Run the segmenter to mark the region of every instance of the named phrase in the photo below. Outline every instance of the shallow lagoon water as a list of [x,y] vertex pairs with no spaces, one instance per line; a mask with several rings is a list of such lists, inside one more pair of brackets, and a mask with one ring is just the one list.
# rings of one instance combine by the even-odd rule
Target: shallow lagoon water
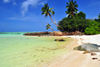
[[71,39],[69,38],[63,38],[67,41],[61,42],[54,41],[54,39],[59,38],[61,37],[34,37],[30,36],[14,35],[0,35],[0,67],[39,67],[51,61],[52,61],[59,56],[65,53],[66,52],[70,51],[70,50],[64,47]]

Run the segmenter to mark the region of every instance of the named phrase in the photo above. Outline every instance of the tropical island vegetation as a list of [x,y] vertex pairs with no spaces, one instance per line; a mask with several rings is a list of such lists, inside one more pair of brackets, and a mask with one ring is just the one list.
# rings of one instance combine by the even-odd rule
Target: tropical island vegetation
[[[42,10],[42,15],[45,14],[45,17],[49,16],[51,20],[57,27],[57,29],[63,32],[72,32],[79,31],[86,34],[99,34],[100,32],[100,14],[99,12],[98,18],[93,20],[94,19],[86,19],[86,14],[83,12],[82,11],[78,12],[78,5],[76,1],[70,0],[69,1],[67,4],[66,2],[67,6],[66,5],[67,10],[65,12],[68,16],[64,18],[60,21],[59,20],[58,25],[55,21],[55,18],[53,22],[52,16],[53,18],[55,13],[55,12],[51,10],[54,8],[49,8],[48,4],[44,4],[44,8],[43,6],[42,9],[41,12]],[[47,23],[46,29],[51,29],[54,30],[50,27],[51,25]]]

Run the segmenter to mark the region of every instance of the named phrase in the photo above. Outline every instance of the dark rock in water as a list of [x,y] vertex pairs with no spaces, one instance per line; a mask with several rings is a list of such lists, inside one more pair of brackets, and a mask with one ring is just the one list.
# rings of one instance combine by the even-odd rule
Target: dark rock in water
[[86,43],[84,44],[83,44],[79,46],[74,48],[74,50],[86,51],[86,50],[90,52],[100,52],[100,49],[97,48],[100,47],[100,45],[90,43]]
[[64,41],[66,40],[60,39],[55,39],[55,41]]
[[95,53],[91,53],[91,57],[92,56],[98,55]]

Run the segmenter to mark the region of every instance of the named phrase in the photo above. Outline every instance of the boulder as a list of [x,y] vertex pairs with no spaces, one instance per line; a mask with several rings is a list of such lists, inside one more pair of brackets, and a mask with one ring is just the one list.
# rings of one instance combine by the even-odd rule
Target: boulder
[[66,40],[60,39],[55,39],[55,41],[64,41]]
[[91,57],[92,56],[98,55],[95,53],[91,53]]
[[100,45],[90,43],[86,43],[84,44],[83,44],[79,46],[74,48],[74,50],[86,51],[91,52],[100,52],[100,49],[97,48],[100,47]]
[[54,36],[62,36],[64,34],[62,32],[58,31],[59,32],[54,32]]
[[99,58],[92,58],[94,60]]
[[84,33],[82,33],[79,31],[75,31],[75,35],[84,35]]
[[49,32],[50,37],[51,36],[54,36],[54,32]]

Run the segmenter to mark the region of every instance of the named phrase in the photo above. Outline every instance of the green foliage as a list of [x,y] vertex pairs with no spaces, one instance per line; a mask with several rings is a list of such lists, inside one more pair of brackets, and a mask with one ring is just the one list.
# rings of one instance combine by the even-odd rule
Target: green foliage
[[54,15],[55,13],[55,12],[51,10],[54,8],[49,8],[48,4],[44,4],[44,8],[43,6],[41,10],[42,11],[42,15],[45,14],[45,17],[50,16],[51,18],[51,14]]
[[[86,34],[99,34],[100,32],[100,23],[93,20],[87,19],[82,19],[74,18],[70,19],[67,17],[63,19],[57,24],[60,26],[67,32],[73,32],[78,31],[82,32]],[[59,27],[58,30],[62,31]]]
[[64,12],[69,15],[68,16],[70,19],[72,17],[77,13],[78,9],[77,10],[78,6],[76,3],[76,1],[73,2],[73,0],[69,0],[68,4],[67,2],[66,5],[67,3],[66,9],[67,7],[67,11]]
[[81,11],[80,12],[76,14],[76,17],[79,19],[86,19],[86,14]]
[[50,29],[51,27],[51,25],[49,24],[46,25],[46,30]]
[[100,23],[93,20],[94,21],[90,21],[90,23],[89,27],[86,28],[85,31],[86,34],[99,34],[100,32]]
[[[70,19],[67,17],[63,19],[57,24],[60,26],[66,31],[69,32],[73,32],[78,30],[79,31],[84,32],[85,28],[89,25],[85,24],[88,23],[88,20],[81,19],[75,18]],[[59,27],[58,30],[62,31]]]
[[54,31],[51,27],[51,25],[49,24],[46,25],[46,30],[51,29],[53,31]]

